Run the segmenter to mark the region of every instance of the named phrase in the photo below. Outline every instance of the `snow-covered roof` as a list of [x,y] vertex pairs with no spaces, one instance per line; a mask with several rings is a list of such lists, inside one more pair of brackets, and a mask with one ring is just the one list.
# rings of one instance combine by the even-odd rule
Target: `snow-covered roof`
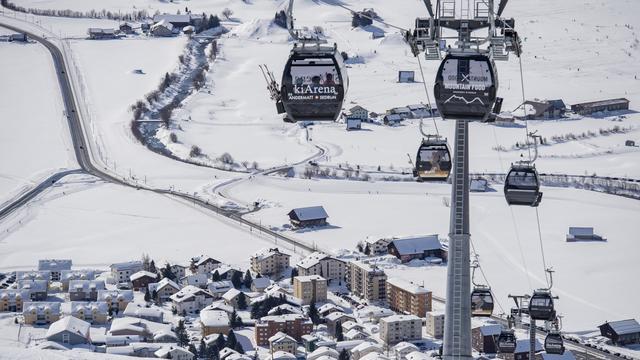
[[200,266],[209,262],[211,262],[215,264],[219,264],[221,262],[209,256],[203,255],[202,255],[196,263],[196,266]]
[[117,263],[112,264],[110,267],[111,271],[127,271],[125,270],[134,271],[138,271],[143,268],[142,262],[138,260],[134,261],[132,261]]
[[579,236],[591,236],[595,233],[593,227],[570,227],[569,229],[569,233],[570,235]]
[[223,293],[227,291],[232,288],[233,288],[233,285],[231,281],[227,280],[222,280],[224,281],[218,281],[209,283],[207,286],[209,290],[213,293]]
[[81,311],[86,312],[96,312],[102,314],[108,314],[108,304],[103,301],[92,302],[84,301],[72,301],[70,305],[71,305],[71,313],[73,314],[77,313]]
[[412,236],[404,238],[394,239],[391,243],[397,250],[400,255],[406,255],[423,253],[424,251],[431,250],[441,249],[442,245],[438,238],[437,233],[432,235],[428,235]]
[[319,347],[307,356],[307,360],[314,360],[319,358],[322,356],[328,356],[336,359],[339,357],[339,353],[337,350],[324,346],[320,347]]
[[393,347],[396,351],[400,351],[403,352],[408,350],[411,349],[415,351],[419,350],[417,349],[419,348],[415,345],[411,343],[404,341],[397,344]]
[[502,330],[502,325],[498,324],[485,324],[481,326],[480,325],[479,329],[483,337],[484,336],[495,336],[500,334]]
[[357,105],[352,107],[348,110],[352,112],[353,112],[361,110],[368,111],[367,109],[359,105]]
[[354,317],[351,315],[346,314],[342,312],[333,312],[329,314],[324,318],[328,321],[336,321],[343,317],[347,317],[353,320],[354,320]]
[[364,327],[361,325],[354,321],[347,321],[341,324],[341,325],[343,329],[348,331],[354,329],[361,329]]
[[41,271],[16,271],[16,280],[19,281],[39,280],[43,280],[47,281],[50,279],[51,275],[51,271],[47,270],[43,270]]
[[173,30],[173,26],[174,27],[172,23],[167,21],[164,19],[158,22],[157,22],[150,27],[151,31],[153,31],[161,27],[163,27],[170,31]]
[[98,290],[98,300],[105,300],[109,299],[113,301],[120,300],[129,302],[133,300],[134,295],[132,290]]
[[172,23],[189,23],[191,20],[191,16],[188,14],[158,14],[153,17],[153,22],[166,21]]
[[343,309],[339,307],[332,303],[326,303],[318,308],[318,312],[320,313],[324,313],[331,310],[335,310],[339,312],[342,312]]
[[302,314],[302,310],[300,308],[293,306],[290,304],[281,304],[269,310],[268,315],[274,315],[278,313],[280,310],[282,313],[301,314]]
[[541,356],[543,360],[574,360],[576,359],[572,351],[567,350],[562,354],[549,354],[545,352],[540,353],[540,357]]
[[172,280],[166,277],[156,283],[150,283],[149,285],[149,289],[152,293],[153,290],[159,291],[164,288],[168,286],[173,288],[177,290],[180,290],[180,286]]
[[173,345],[169,345],[171,346],[166,346],[162,348],[161,348],[154,353],[155,356],[159,358],[166,358],[169,353],[171,353],[172,357],[177,356],[172,354],[189,354],[193,355],[187,350],[180,347]]
[[308,269],[318,264],[321,260],[328,259],[332,259],[336,261],[342,261],[340,260],[332,257],[324,253],[320,252],[314,252],[306,257],[296,264],[299,267],[306,269]]
[[397,114],[404,113],[408,113],[410,112],[410,108],[408,107],[396,107],[391,109],[391,112]]
[[123,313],[126,316],[138,317],[153,318],[162,319],[164,314],[161,308],[155,306],[151,306],[147,307],[136,303],[130,302],[125,309]]
[[31,292],[46,292],[48,288],[48,281],[46,280],[21,280],[19,281],[18,282],[18,289],[27,290]]
[[267,358],[268,359],[277,360],[275,359],[282,360],[292,360],[297,359],[294,355],[288,352],[282,351],[277,351]]
[[57,302],[25,302],[23,305],[23,313],[27,313],[27,312],[31,313],[35,312],[37,314],[42,314],[48,311],[53,314],[60,314],[60,307],[61,303]]
[[430,293],[430,291],[421,286],[405,280],[400,278],[389,278],[386,282],[396,287],[415,295],[421,294],[425,294]]
[[62,270],[60,273],[60,277],[61,281],[76,280],[91,280],[95,279],[95,272],[92,270]]
[[391,242],[394,238],[395,237],[389,237],[371,236],[367,236],[364,241],[366,243],[371,244],[375,244],[379,242],[387,243],[387,244]]
[[69,283],[69,292],[85,292],[96,291],[105,289],[105,282],[102,280],[71,280]]
[[381,353],[375,352],[371,352],[367,354],[361,357],[360,356],[360,360],[388,360],[389,358]]
[[606,323],[601,326],[608,324],[618,335],[622,335],[627,334],[636,333],[640,332],[640,324],[634,319],[625,319],[627,320],[614,321]]
[[86,338],[89,338],[90,327],[91,327],[89,323],[83,320],[76,318],[72,316],[67,316],[51,324],[46,334],[47,338],[51,337],[66,331],[73,333]]
[[[517,339],[515,353],[521,353],[528,352],[530,348],[530,341],[527,337],[527,339]],[[535,341],[535,351],[537,352],[542,350],[542,346],[541,342],[537,339]]]
[[186,301],[189,301],[197,295],[201,295],[207,297],[213,297],[209,292],[197,287],[190,285],[188,285],[182,289],[178,292],[170,296],[171,300],[178,303]]
[[402,322],[409,321],[413,321],[420,320],[420,318],[414,315],[395,314],[397,315],[392,315],[381,318],[380,321],[383,323]]
[[213,310],[203,309],[200,313],[200,320],[203,326],[208,327],[222,327],[229,326],[229,317],[226,311],[218,310]]
[[289,214],[290,217],[295,216],[298,220],[303,221],[322,219],[325,219],[329,217],[325,210],[322,206],[313,206],[311,207],[297,208],[290,211]]
[[240,295],[241,291],[235,288],[232,288],[223,294],[222,298],[226,301],[233,301],[236,297]]
[[65,270],[70,270],[72,265],[72,259],[44,259],[38,261],[38,270],[60,271]]
[[275,322],[279,322],[294,321],[298,319],[303,320],[310,321],[304,316],[300,314],[284,314],[282,315],[275,315],[265,316],[260,319],[261,322],[268,322],[270,321]]
[[20,289],[0,289],[0,300],[13,300],[17,298],[23,299],[29,299],[30,295],[28,290]]
[[291,342],[296,342],[296,340],[292,337],[282,332],[278,332],[267,340],[271,343]]
[[374,343],[370,341],[366,341],[354,347],[351,351],[354,352],[373,351],[382,353],[383,349],[381,345]]
[[130,276],[130,280],[132,281],[145,277],[150,277],[154,279],[158,276],[154,273],[147,271],[142,270],[135,273]]
[[427,354],[420,351],[415,351],[406,355],[406,360],[431,360],[430,356]]
[[256,278],[252,280],[252,286],[259,289],[265,289],[272,284],[270,279],[265,277],[260,277],[262,278]]
[[297,276],[293,279],[304,283],[304,282],[321,281],[326,281],[326,279],[319,275],[308,275],[306,276]]
[[375,318],[379,319],[385,317],[391,316],[396,313],[387,308],[371,305],[369,305],[357,310],[355,315],[359,318]]
[[217,273],[222,276],[223,275],[230,271],[240,271],[241,273],[241,270],[234,268],[228,265],[224,265],[224,264],[211,271],[211,274],[216,273]]
[[231,314],[234,310],[234,308],[224,303],[224,301],[218,301],[209,305],[202,310],[203,311],[218,310],[223,311],[229,314]]
[[290,256],[290,255],[283,253],[277,248],[264,248],[254,253],[253,257],[257,260],[263,260],[275,255],[277,255]]
[[344,334],[345,338],[350,339],[354,339],[360,336],[368,337],[370,335],[358,329],[351,329]]

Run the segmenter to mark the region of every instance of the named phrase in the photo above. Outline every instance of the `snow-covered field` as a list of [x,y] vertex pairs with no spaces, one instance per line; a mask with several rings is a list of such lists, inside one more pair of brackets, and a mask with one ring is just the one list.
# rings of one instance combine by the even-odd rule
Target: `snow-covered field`
[[77,167],[74,156],[66,119],[63,113],[57,80],[49,52],[39,44],[33,43],[26,44],[18,43],[0,42],[0,77],[3,90],[0,99],[0,154],[0,204],[24,190],[32,187],[53,173],[65,169]]

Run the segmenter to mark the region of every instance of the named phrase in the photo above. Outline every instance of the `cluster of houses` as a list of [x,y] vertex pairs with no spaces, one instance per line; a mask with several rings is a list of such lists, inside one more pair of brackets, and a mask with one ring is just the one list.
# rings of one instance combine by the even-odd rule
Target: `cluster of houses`
[[418,119],[430,117],[432,110],[435,117],[438,113],[434,105],[431,109],[428,105],[420,104],[413,104],[402,107],[397,107],[387,110],[385,114],[380,114],[370,111],[359,105],[354,106],[345,113],[344,112],[343,117],[347,126],[347,130],[357,130],[361,128],[362,122],[369,122],[375,119],[381,118],[383,123],[390,126],[398,125],[403,121],[407,119]]
[[504,113],[496,114],[492,120],[501,123],[508,123],[517,120],[534,120],[557,119],[563,118],[569,112],[580,115],[590,115],[595,113],[620,111],[629,110],[629,100],[625,98],[615,98],[574,104],[568,107],[562,99],[544,100],[537,99],[529,100],[518,106],[515,110],[524,109],[524,115],[518,116],[508,113]]
[[177,35],[181,32],[188,34],[195,32],[195,29],[200,26],[205,19],[202,14],[157,14],[149,21],[136,24],[125,22],[119,25],[119,29],[109,28],[89,28],[87,32],[90,39],[114,39],[121,36],[137,34],[137,31],[154,36],[161,37],[165,37]]

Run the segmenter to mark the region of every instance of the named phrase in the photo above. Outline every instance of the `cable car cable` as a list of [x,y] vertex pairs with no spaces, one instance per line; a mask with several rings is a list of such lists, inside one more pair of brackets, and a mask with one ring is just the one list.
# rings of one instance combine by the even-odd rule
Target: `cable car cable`
[[417,58],[421,74],[423,85],[428,102],[429,109],[436,133],[438,137],[440,136],[439,132],[435,118],[433,109],[431,104],[430,98],[427,87],[423,69],[422,64],[420,58],[420,56],[417,56]]
[[502,313],[506,314],[503,307],[498,299],[498,298],[493,291],[490,283],[483,269],[479,260],[479,256],[477,251],[476,251],[474,243],[472,239],[470,239],[470,242],[472,250],[476,259],[477,266],[480,270],[480,272],[485,282],[489,288],[493,297],[494,301],[498,306],[502,312]]
[[538,233],[538,235],[540,246],[542,258],[544,270],[545,278],[548,287],[550,287],[549,280],[547,274],[547,267],[546,260],[543,243],[541,232],[541,228],[540,219],[539,215],[538,208],[535,209],[536,214]]

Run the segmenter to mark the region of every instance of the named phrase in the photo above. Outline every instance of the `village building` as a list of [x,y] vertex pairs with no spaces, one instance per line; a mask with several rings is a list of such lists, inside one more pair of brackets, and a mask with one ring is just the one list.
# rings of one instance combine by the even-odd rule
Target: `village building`
[[303,313],[302,309],[299,307],[297,307],[287,303],[276,306],[270,310],[269,309],[268,315],[277,315],[294,314],[298,314],[302,315]]
[[143,265],[141,261],[128,261],[130,262],[115,263],[110,266],[111,276],[116,283],[129,283],[131,275],[139,271],[143,270]]
[[598,327],[602,336],[609,338],[615,345],[622,346],[633,344],[640,344],[640,324],[634,319],[627,319],[625,320],[606,322]]
[[117,35],[115,29],[109,28],[88,28],[87,33],[90,39],[94,40],[109,39],[115,39]]
[[264,249],[254,254],[251,258],[251,269],[258,274],[270,276],[277,275],[290,266],[290,255],[280,252],[278,248],[267,248],[269,249]]
[[355,312],[356,317],[362,321],[374,323],[377,323],[383,318],[397,314],[394,311],[384,306],[367,305],[363,307],[358,308]]
[[196,273],[201,274],[209,274],[215,269],[221,266],[221,262],[206,255],[202,255],[194,265],[194,269]]
[[23,310],[22,312],[25,324],[30,325],[43,325],[50,324],[58,320],[61,314],[60,309],[60,302],[25,302],[23,305]]
[[356,322],[355,318],[351,315],[348,315],[342,312],[333,312],[325,316],[326,325],[327,327],[327,331],[330,335],[335,336],[337,327],[339,326],[341,327],[343,323],[349,322]]
[[165,346],[155,352],[154,355],[155,357],[163,359],[182,360],[194,360],[194,354],[183,348],[176,346]]
[[234,274],[234,273],[239,272],[240,274],[244,273],[240,270],[223,264],[211,271],[211,276],[212,278],[216,278],[216,277],[220,280],[231,280]]
[[241,304],[240,305],[241,298],[244,298],[245,305],[249,303],[249,297],[243,292],[237,289],[233,288],[225,293],[222,297],[224,300],[225,304],[229,305],[235,309],[239,309]]
[[403,120],[407,119],[411,117],[411,109],[408,107],[397,107],[390,109],[388,112],[388,114],[396,115],[400,116],[402,120]]
[[72,301],[70,305],[71,307],[71,311],[70,315],[74,317],[92,324],[103,324],[107,323],[109,314],[109,305],[105,302],[96,302]]
[[318,275],[323,277],[328,280],[334,280],[343,281],[345,277],[347,266],[346,262],[321,252],[314,252],[306,257],[296,264],[296,267],[300,276]]
[[211,310],[207,307],[200,312],[200,320],[202,331],[202,337],[207,336],[213,334],[222,334],[226,335],[229,333],[230,327],[229,315],[225,311],[219,310]]
[[127,34],[136,34],[132,25],[126,22],[119,25],[119,29],[120,33]]
[[365,108],[359,105],[350,108],[349,111],[348,118],[360,119],[362,121],[368,121],[369,117],[369,111]]
[[279,332],[269,338],[269,343],[270,351],[273,353],[277,351],[282,351],[290,353],[296,355],[297,340],[283,332]]
[[48,280],[19,280],[17,286],[18,290],[24,290],[29,292],[31,302],[32,301],[43,301],[47,300],[48,294]]
[[251,285],[250,287],[252,292],[264,292],[272,283],[272,282],[269,278],[263,277],[259,277],[261,278],[256,278],[252,279]]
[[318,312],[320,316],[325,317],[331,313],[334,312],[341,312],[344,310],[343,309],[337,306],[332,303],[326,303],[318,308]]
[[352,116],[347,116],[345,121],[347,130],[361,130],[362,126],[362,120],[358,118],[350,117]]
[[164,278],[156,283],[151,283],[148,285],[149,291],[152,295],[152,297],[155,292],[156,300],[162,303],[170,300],[170,297],[176,293],[181,289],[179,285],[172,280]]
[[[536,99],[534,100],[526,100],[523,104],[527,110],[525,118],[530,120],[539,119],[555,119],[563,117],[567,111],[565,103],[561,99],[555,100],[540,100]],[[533,111],[528,111],[530,109]]]
[[447,253],[439,239],[437,234],[432,235],[416,236],[394,239],[388,246],[388,250],[389,254],[393,255],[400,259],[403,264],[415,259],[438,258],[445,262],[447,258]]
[[472,337],[472,348],[481,353],[488,353],[492,354],[498,352],[497,345],[496,341],[502,330],[502,325],[495,323],[488,323],[473,328],[471,333]]
[[422,318],[426,316],[426,312],[432,310],[432,293],[423,287],[404,280],[399,278],[391,278],[387,280],[387,300],[390,309],[400,313],[415,315]]
[[93,270],[62,270],[59,281],[60,281],[62,285],[62,290],[67,293],[69,289],[69,282],[73,280],[95,280],[95,274]]
[[132,290],[99,290],[98,292],[97,301],[103,301],[107,303],[110,308],[117,311],[124,311],[129,303],[133,301],[134,296]]
[[155,322],[144,319],[125,316],[125,317],[114,318],[107,334],[109,336],[139,336],[144,341],[162,341],[175,342],[175,334],[172,330],[172,325]]
[[153,24],[150,28],[150,32],[153,36],[160,37],[166,37],[173,36],[174,34],[174,28],[173,24],[170,23],[165,20],[162,20],[158,22]]
[[185,287],[170,297],[173,303],[173,305],[180,314],[187,313],[196,313],[213,302],[213,296],[207,291],[190,285]]
[[191,14],[168,14],[158,14],[153,17],[153,22],[156,23],[163,21],[170,24],[174,27],[181,29],[184,27],[192,24]]
[[48,286],[51,276],[51,271],[41,270],[43,271],[16,271],[16,281],[32,281],[36,280],[41,281],[46,281]]
[[343,333],[344,339],[348,341],[357,340],[364,340],[369,339],[371,335],[367,333],[362,330],[354,329],[353,329]]
[[388,114],[383,117],[383,123],[386,125],[390,126],[394,126],[399,124],[404,120],[402,116],[398,114]]
[[226,293],[231,289],[235,288],[230,280],[223,280],[221,281],[217,281],[208,283],[207,286],[208,291],[214,296],[214,299],[220,299]]
[[353,360],[358,360],[363,358],[369,354],[375,354],[376,358],[380,357],[383,353],[383,349],[382,345],[370,341],[366,341],[356,346],[350,350],[351,358]]
[[139,291],[139,290],[147,288],[149,283],[156,282],[158,275],[154,273],[147,271],[142,270],[135,273],[130,276],[130,279],[132,284],[133,290]]
[[618,111],[629,110],[629,105],[630,101],[625,98],[615,98],[617,99],[612,99],[590,102],[588,102],[571,105],[571,109],[574,113],[582,115],[589,115],[597,112],[612,111]]
[[606,239],[601,236],[594,233],[594,227],[570,227],[569,232],[566,237],[566,242],[587,241],[606,241]]
[[421,104],[411,104],[413,105],[408,105],[407,108],[409,108],[410,112],[410,117],[414,119],[419,119],[431,117],[431,114],[430,109],[427,105]]
[[362,251],[367,255],[382,255],[388,253],[388,246],[394,238],[392,237],[385,237],[367,236],[362,244]]
[[186,276],[187,267],[182,265],[176,264],[171,264],[170,267],[171,272],[174,274],[176,279],[179,279],[185,276]]
[[308,305],[312,303],[327,301],[327,280],[318,275],[310,275],[308,276],[298,276],[294,277],[294,296],[302,300],[302,305]]
[[396,360],[401,360],[406,359],[406,356],[413,352],[418,351],[419,351],[419,348],[415,345],[411,343],[403,341],[394,346],[393,349],[393,353],[395,356]]
[[332,348],[325,346],[321,346],[316,349],[312,352],[307,355],[306,360],[318,360],[316,359],[324,360],[328,360],[333,359],[337,360],[339,357],[339,352]]
[[436,311],[427,312],[425,322],[425,329],[426,333],[436,339],[442,339],[444,335],[444,318],[445,316],[444,312]]
[[46,271],[50,272],[50,281],[60,281],[62,272],[71,270],[72,264],[72,260],[68,259],[43,259],[38,261],[38,271]]
[[290,211],[288,214],[291,224],[296,228],[312,227],[319,226],[323,226],[327,224],[328,214],[322,206],[313,206],[311,207],[297,208]]
[[419,317],[412,315],[393,315],[380,319],[380,339],[386,343],[384,344],[395,344],[402,341],[407,341],[420,340],[422,337],[422,322]]
[[103,280],[73,280],[69,282],[69,297],[71,301],[96,301],[98,297],[98,291],[105,290],[105,284]]
[[148,305],[146,306],[132,302],[128,304],[123,313],[124,316],[134,317],[160,323],[164,322],[164,313],[163,309],[157,306],[153,305]]
[[208,274],[197,273],[197,274],[186,275],[186,276],[180,279],[180,281],[183,286],[194,286],[198,287],[202,289],[207,289],[207,287],[209,280]]
[[30,301],[30,295],[27,290],[9,289],[0,289],[0,312],[23,312],[23,304]]
[[269,339],[277,333],[279,332],[283,332],[294,338],[296,341],[300,341],[302,336],[310,334],[313,329],[313,323],[309,319],[302,315],[296,314],[287,314],[289,315],[266,316],[261,318],[255,325],[255,341],[258,346],[265,346],[269,345]]
[[74,345],[81,344],[87,344],[91,342],[90,333],[90,324],[87,322],[71,316],[67,316],[51,324],[46,334],[46,340],[64,344]]
[[348,264],[346,276],[346,284],[348,289],[354,294],[368,301],[385,300],[386,298],[386,275],[383,270],[372,264],[362,261],[353,261]]

